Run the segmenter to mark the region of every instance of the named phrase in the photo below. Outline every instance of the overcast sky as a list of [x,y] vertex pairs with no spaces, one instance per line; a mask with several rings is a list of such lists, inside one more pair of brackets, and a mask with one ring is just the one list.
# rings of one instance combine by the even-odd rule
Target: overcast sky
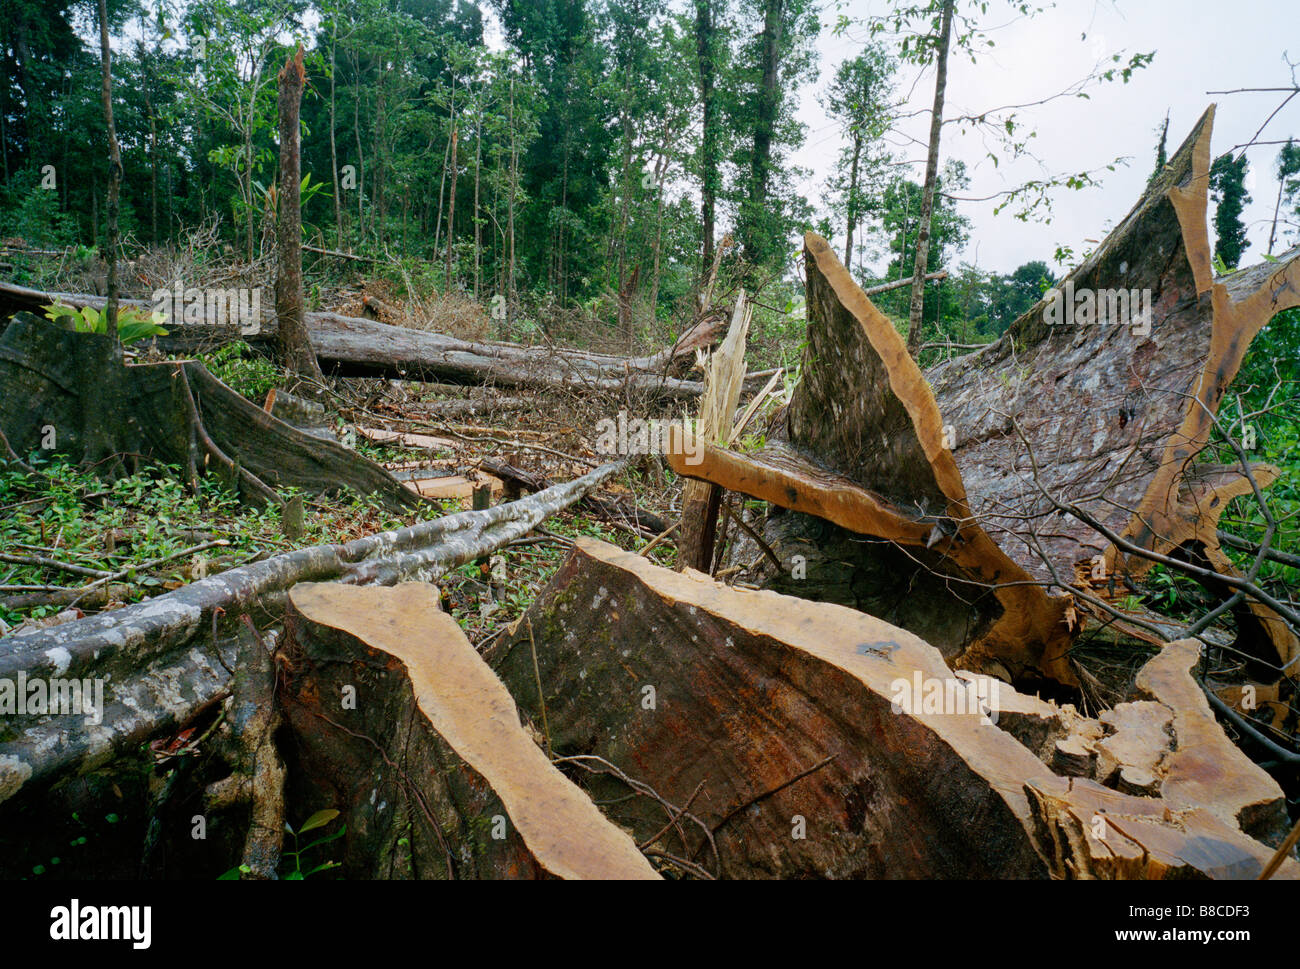
[[[1062,99],[1021,113],[1037,134],[1032,147],[1042,164],[1025,159],[996,169],[985,157],[990,145],[980,136],[946,125],[940,159],[964,159],[973,180],[967,196],[985,196],[1045,175],[1098,168],[1121,155],[1133,155],[1128,166],[1104,173],[1101,188],[1056,191],[1049,223],[1020,222],[1007,210],[994,217],[994,202],[961,204],[972,223],[971,242],[960,258],[1004,273],[1033,258],[1050,262],[1058,244],[1083,252],[1131,209],[1152,169],[1158,126],[1169,111],[1169,150],[1171,155],[1210,102],[1219,103],[1212,144],[1215,155],[1250,139],[1284,94],[1209,95],[1210,90],[1291,85],[1291,73],[1281,55],[1300,62],[1300,0],[1059,0],[1057,7],[1029,20],[1013,19],[1006,0],[992,0],[987,23],[1007,25],[991,33],[997,46],[973,64],[963,56],[950,60],[945,116],[975,113],[1005,104],[1031,102],[1054,94],[1086,76],[1100,58],[1118,51],[1156,51],[1154,62],[1125,84],[1115,81],[1090,89],[1091,99]],[[821,78],[803,94],[799,115],[808,128],[808,140],[794,160],[815,173],[804,187],[809,199],[819,203],[842,137],[824,114],[818,100],[838,64],[860,50],[862,38],[834,37],[827,25],[820,39]],[[1250,243],[1242,264],[1257,263],[1266,246],[1278,184],[1273,172],[1279,145],[1248,150],[1252,168],[1246,184],[1254,200],[1245,212]],[[901,74],[900,92],[912,91],[906,110],[928,111],[933,97],[933,70],[918,79],[914,68]],[[1273,140],[1300,133],[1299,97],[1276,116],[1260,139]],[[878,14],[890,7],[885,0],[851,0],[849,15]],[[923,143],[928,137],[928,115],[920,115],[902,129]],[[923,146],[899,146],[898,156],[924,160]],[[834,3],[826,3],[824,21],[835,22]],[[914,178],[920,182],[924,165],[916,166]]]

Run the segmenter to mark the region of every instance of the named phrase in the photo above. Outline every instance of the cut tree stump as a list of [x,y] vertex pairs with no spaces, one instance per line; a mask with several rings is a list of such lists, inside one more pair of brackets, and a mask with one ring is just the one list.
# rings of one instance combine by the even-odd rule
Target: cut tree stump
[[[958,666],[1023,680],[1044,677],[1075,685],[1067,651],[1085,604],[1061,593],[1085,576],[1083,590],[1116,600],[1151,563],[1121,556],[1101,533],[1057,506],[1073,506],[1142,547],[1161,553],[1200,549],[1219,574],[1237,574],[1218,546],[1217,522],[1229,499],[1250,489],[1242,469],[1192,464],[1207,441],[1214,414],[1254,335],[1276,312],[1300,304],[1300,251],[1215,281],[1205,220],[1212,107],[1125,219],[1058,288],[1064,293],[1150,292],[1149,333],[1144,325],[1049,324],[1051,304],[1041,300],[986,349],[920,371],[893,324],[861,291],[821,236],[805,235],[809,335],[800,382],[766,449],[750,456],[708,447],[703,462],[692,464],[680,431],[668,460],[674,470],[803,514],[772,516],[763,535],[786,567],[763,578],[776,589],[849,604],[900,623],[924,636]],[[1296,634],[1262,603],[1237,609],[1238,648],[1279,668],[1300,654]],[[1253,465],[1252,474],[1263,487],[1278,473],[1267,465]]]
[[[985,708],[977,705],[936,649],[902,629],[843,606],[724,586],[696,572],[677,573],[600,542],[580,537],[550,585],[506,637],[485,654],[537,729],[543,722],[558,761],[600,758],[655,795],[629,799],[627,785],[607,774],[592,775],[585,786],[637,840],[731,878],[1249,878],[1258,876],[1287,829],[1283,792],[1262,770],[1231,749],[1187,671],[1195,646],[1174,643],[1148,667],[1136,715],[1120,704],[1112,726],[984,679]],[[1123,793],[1094,771],[1066,777],[1048,766],[1059,741],[1098,760],[1109,731],[1126,740],[1106,745],[1111,773],[1153,773],[1156,796]],[[687,808],[712,834],[717,857],[697,824],[669,820]],[[1300,864],[1288,860],[1281,875],[1300,878]],[[1152,703],[1165,709],[1162,717],[1143,716]]]
[[[281,504],[272,487],[296,487],[311,493],[332,493],[346,487],[361,495],[376,495],[391,512],[408,513],[425,503],[381,468],[331,439],[313,437],[249,402],[212,376],[201,364],[191,361],[123,365],[108,359],[106,336],[69,332],[31,315],[19,314],[0,335],[0,429],[19,455],[44,447],[90,464],[117,453],[178,465],[192,487],[202,474],[218,474],[232,491],[254,504]],[[112,442],[107,454],[98,453],[97,435],[86,432],[91,424]]]
[[472,647],[455,621],[440,609],[436,587],[408,582],[389,589],[304,582],[290,591],[286,623],[296,639],[282,701],[293,735],[292,769],[323,806],[339,806],[347,826],[342,872],[348,878],[535,878],[653,879],[659,877],[628,835],[606,819],[586,795],[557,769],[521,725],[513,698]]

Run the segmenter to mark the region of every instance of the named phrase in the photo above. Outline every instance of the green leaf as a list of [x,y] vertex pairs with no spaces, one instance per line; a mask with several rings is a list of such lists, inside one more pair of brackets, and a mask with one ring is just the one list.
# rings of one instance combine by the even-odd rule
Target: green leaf
[[335,809],[324,809],[311,815],[298,831],[300,835],[308,831],[324,826],[336,818],[340,812]]

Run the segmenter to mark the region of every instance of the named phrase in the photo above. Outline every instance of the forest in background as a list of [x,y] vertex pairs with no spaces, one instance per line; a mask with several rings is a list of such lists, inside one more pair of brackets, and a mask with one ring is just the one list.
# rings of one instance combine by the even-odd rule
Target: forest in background
[[[801,300],[793,272],[800,233],[811,226],[833,241],[864,286],[912,275],[924,188],[882,140],[901,114],[900,68],[934,59],[923,35],[908,37],[943,5],[898,3],[889,15],[870,20],[841,5],[822,8],[807,0],[490,0],[483,8],[456,0],[261,2],[108,2],[114,53],[116,124],[123,164],[121,219],[127,254],[200,236],[220,244],[205,258],[257,262],[272,250],[276,155],[275,70],[297,41],[306,43],[308,80],[302,110],[303,219],[306,244],[384,261],[392,278],[423,293],[464,293],[488,308],[503,295],[495,336],[519,338],[551,321],[547,308],[586,308],[619,342],[657,344],[687,308],[719,245],[731,245],[723,273],[772,290],[757,310],[756,335],[795,336],[785,312]],[[102,242],[107,178],[94,5],[63,0],[4,0],[0,36],[5,82],[0,88],[0,235],[40,251]],[[950,274],[924,298],[925,339],[977,344],[993,339],[1040,297],[1054,277],[1051,252],[1003,274],[956,261],[971,229],[958,197],[970,184],[961,162],[937,170],[926,268]],[[818,77],[827,82],[820,105],[843,134],[840,152],[816,199],[800,194],[802,172],[790,158],[807,134],[794,109]],[[832,66],[817,63],[815,38],[854,24],[873,36],[857,56]],[[1051,189],[1095,186],[1092,173],[1072,173],[1012,192],[1022,217]],[[976,126],[996,126],[1006,158],[1025,150],[1025,133],[1014,115],[978,119]],[[1077,87],[1114,80],[1149,61],[1115,55]],[[909,294],[903,289],[880,296],[882,309],[906,319]],[[48,283],[19,255],[10,275],[19,283]],[[978,49],[979,31],[959,25],[956,48]],[[1284,218],[1300,203],[1294,179],[1286,187]],[[1221,176],[1240,189],[1245,157]],[[1288,145],[1282,163],[1294,176],[1300,153]]]

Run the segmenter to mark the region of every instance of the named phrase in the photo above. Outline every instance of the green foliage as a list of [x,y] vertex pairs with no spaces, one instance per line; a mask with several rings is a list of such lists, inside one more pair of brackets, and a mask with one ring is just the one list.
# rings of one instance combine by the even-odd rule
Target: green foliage
[[1246,229],[1242,219],[1243,208],[1253,200],[1244,187],[1248,164],[1247,156],[1243,153],[1234,159],[1230,154],[1220,155],[1211,165],[1209,193],[1216,206],[1214,221],[1216,236],[1215,255],[1229,269],[1236,269],[1247,245]]
[[[168,331],[160,325],[166,318],[159,312],[148,313],[129,307],[119,307],[117,313],[117,332],[122,344],[126,345],[155,336],[166,336]],[[108,319],[107,312],[101,312],[87,305],[78,310],[56,299],[55,303],[43,306],[46,318],[61,325],[69,321],[75,332],[102,334],[107,334]]]
[[[1294,554],[1300,547],[1300,307],[1277,314],[1255,339],[1223,401],[1218,414],[1221,430],[1216,429],[1210,445],[1200,454],[1200,461],[1240,466],[1240,457],[1228,441],[1228,436],[1243,446],[1250,461],[1275,465],[1281,474],[1263,493],[1278,527],[1271,543],[1272,548]],[[1232,499],[1220,521],[1221,529],[1255,545],[1264,540],[1266,521],[1252,495]],[[1283,599],[1300,583],[1300,570],[1267,560],[1260,568],[1258,579]],[[1243,572],[1254,564],[1254,554],[1224,544],[1223,549]]]
[[0,190],[0,237],[17,237],[33,248],[62,248],[76,243],[77,229],[73,216],[61,209],[59,191],[41,187],[42,174],[37,170],[29,169],[16,174],[9,186]]
[[[121,572],[176,553],[197,544],[191,529],[218,534],[230,544],[205,552],[209,575],[261,554],[273,554],[294,547],[282,535],[278,510],[245,507],[213,477],[201,478],[198,494],[190,493],[181,481],[178,468],[154,467],[109,483],[57,456],[37,450],[26,459],[39,473],[36,478],[18,471],[0,471],[0,548],[18,549],[25,545],[48,548],[56,545],[59,559],[103,571]],[[350,496],[316,508],[305,520],[304,545],[332,542],[405,524],[366,498]],[[131,602],[176,587],[189,578],[190,561],[183,558],[114,579],[114,596]],[[14,584],[65,586],[70,576],[58,570],[33,565],[6,565],[7,581]],[[0,620],[10,624],[59,612],[60,606],[40,606],[24,610],[0,608]],[[121,536],[112,552],[105,547],[106,534]]]
[[269,359],[256,353],[245,341],[234,341],[220,347],[209,354],[201,355],[199,359],[211,373],[233,390],[245,397],[259,403],[265,398],[267,393],[282,382],[282,374]]

